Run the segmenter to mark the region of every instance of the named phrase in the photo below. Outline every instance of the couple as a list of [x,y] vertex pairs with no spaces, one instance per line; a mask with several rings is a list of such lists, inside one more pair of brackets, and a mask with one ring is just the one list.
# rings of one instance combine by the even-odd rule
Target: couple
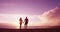
[[22,19],[21,17],[19,20],[20,24],[19,22],[20,26],[20,30],[21,29],[22,21],[24,24],[24,27],[26,30],[28,22],[28,18],[27,17],[24,19],[24,23]]

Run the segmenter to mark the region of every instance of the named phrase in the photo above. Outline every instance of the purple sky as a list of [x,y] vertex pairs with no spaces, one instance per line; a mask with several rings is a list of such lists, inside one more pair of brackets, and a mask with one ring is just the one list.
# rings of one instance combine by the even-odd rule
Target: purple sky
[[34,15],[32,14],[36,15],[39,15],[46,11],[47,11],[58,6],[59,8],[60,6],[60,0],[0,0],[0,13],[5,14],[5,13],[8,14],[27,14]]

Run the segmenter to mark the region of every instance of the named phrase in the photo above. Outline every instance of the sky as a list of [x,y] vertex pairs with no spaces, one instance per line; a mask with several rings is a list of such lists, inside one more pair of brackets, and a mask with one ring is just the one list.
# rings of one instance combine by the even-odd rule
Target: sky
[[[60,15],[59,15],[59,12],[60,12],[60,0],[0,0],[0,23],[10,23],[9,25],[7,25],[8,27],[9,25],[14,24],[13,26],[19,26],[19,18],[22,17],[23,20],[23,22],[26,16],[28,17],[29,20],[29,23],[28,26],[55,26],[58,25],[59,26],[58,23],[60,23],[59,21],[60,17],[59,17]],[[48,21],[49,21],[49,24],[48,24]],[[53,23],[55,21],[55,23]],[[54,17],[54,18],[53,18]],[[51,20],[51,21],[50,21]],[[56,21],[55,20],[56,20]],[[51,24],[52,23],[52,24]],[[23,26],[24,26],[24,25]]]
[[56,6],[60,7],[60,0],[0,0],[0,13],[2,13],[6,14],[4,13],[9,14],[22,14],[35,15],[39,15],[43,13],[44,12],[56,7]]

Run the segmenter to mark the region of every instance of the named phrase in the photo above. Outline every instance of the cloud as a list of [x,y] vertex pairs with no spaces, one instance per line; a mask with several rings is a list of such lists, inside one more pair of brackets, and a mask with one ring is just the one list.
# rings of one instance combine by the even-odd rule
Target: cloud
[[42,22],[43,20],[44,22],[44,24],[42,25],[49,26],[60,26],[60,8],[58,7],[55,8],[46,12],[42,14],[40,18]]
[[5,28],[12,29],[16,29],[19,28],[15,25],[11,23],[0,23],[0,28]]

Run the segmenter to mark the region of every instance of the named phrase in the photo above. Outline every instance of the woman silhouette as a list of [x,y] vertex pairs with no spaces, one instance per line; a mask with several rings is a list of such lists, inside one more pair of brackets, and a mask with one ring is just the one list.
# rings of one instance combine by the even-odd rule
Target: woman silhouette
[[23,21],[21,17],[19,20],[20,24],[19,22],[20,26],[20,30],[21,29],[22,21]]

